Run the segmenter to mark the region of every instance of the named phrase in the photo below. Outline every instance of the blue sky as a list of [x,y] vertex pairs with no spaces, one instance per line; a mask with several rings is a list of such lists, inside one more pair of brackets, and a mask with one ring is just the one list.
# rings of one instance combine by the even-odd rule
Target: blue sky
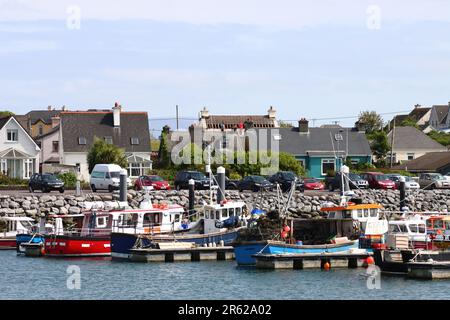
[[[118,100],[126,110],[146,110],[151,118],[175,117],[175,104],[180,105],[180,116],[194,119],[204,105],[214,114],[265,114],[271,104],[276,108],[280,119],[293,120],[303,117],[311,119],[357,115],[362,110],[373,110],[384,113],[407,110],[417,103],[424,105],[443,104],[450,100],[450,4],[445,1],[367,1],[342,1],[192,0],[144,1],[138,0],[118,1],[113,4],[103,0],[91,1],[23,1],[0,0],[0,109],[8,109],[20,114],[32,109],[42,109],[49,105],[57,107],[65,105],[72,109],[109,108]],[[68,29],[67,24],[72,4],[81,10],[80,29]],[[373,16],[370,5],[379,9],[378,29],[369,28],[368,23]],[[352,124],[356,119],[335,119],[346,125]],[[331,121],[315,121],[319,125]]]

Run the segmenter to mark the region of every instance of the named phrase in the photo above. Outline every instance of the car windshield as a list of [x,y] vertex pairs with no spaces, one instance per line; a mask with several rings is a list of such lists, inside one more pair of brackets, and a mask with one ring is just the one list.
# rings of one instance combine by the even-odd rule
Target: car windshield
[[406,182],[414,182],[414,181],[411,177],[407,176],[404,177]]
[[400,177],[398,176],[388,176],[389,179],[396,182],[397,181],[399,181]]
[[57,179],[54,175],[48,174],[44,174],[43,176],[42,174],[42,179],[45,181],[56,181]]
[[110,172],[111,179],[112,178],[120,178],[120,172]]
[[349,178],[352,180],[361,180],[362,178],[357,174],[351,173],[350,175],[349,173]]
[[164,181],[164,179],[159,176],[151,176],[146,178],[148,179],[148,180],[156,182],[160,181]]
[[442,180],[444,179],[442,175],[438,174],[431,174],[430,177],[434,180]]
[[202,180],[206,179],[206,177],[203,173],[197,172],[192,172],[191,174],[191,178],[195,180]]
[[307,183],[315,183],[320,182],[316,179],[305,179],[304,182]]
[[389,180],[389,177],[388,176],[383,174],[378,174],[380,175],[374,175],[375,180],[380,181],[382,181]]
[[283,172],[282,175],[283,178],[287,180],[295,180],[296,178],[295,174],[291,172]]
[[261,183],[265,182],[265,179],[263,177],[259,176],[253,176],[252,178],[254,182]]

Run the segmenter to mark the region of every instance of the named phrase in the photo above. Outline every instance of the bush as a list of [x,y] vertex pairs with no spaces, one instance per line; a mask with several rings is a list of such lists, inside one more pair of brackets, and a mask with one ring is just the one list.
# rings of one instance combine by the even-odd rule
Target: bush
[[2,174],[0,174],[0,185],[10,186],[15,185],[21,185],[19,186],[27,185],[27,180],[25,180],[17,178],[10,178],[9,176]]
[[77,178],[75,174],[71,172],[65,172],[57,175],[58,178],[62,180],[65,184],[65,187],[68,188],[75,188],[76,186],[76,184]]
[[243,177],[239,174],[235,172],[231,172],[229,175],[229,178],[232,180],[241,180],[242,178]]

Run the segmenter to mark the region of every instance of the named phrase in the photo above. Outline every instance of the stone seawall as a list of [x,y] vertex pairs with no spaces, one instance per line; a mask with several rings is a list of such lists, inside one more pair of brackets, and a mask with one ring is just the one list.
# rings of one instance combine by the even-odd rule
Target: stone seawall
[[[94,193],[84,194],[80,196],[53,194],[36,194],[32,196],[16,196],[0,195],[0,216],[9,215],[25,215],[34,217],[40,214],[78,214],[86,206],[86,202],[100,201],[105,202],[118,201],[119,197],[117,193],[111,194]],[[321,192],[314,196],[314,192],[305,194],[297,192],[292,198],[289,209],[293,217],[304,218],[321,218],[320,207],[324,202],[332,202],[337,204],[339,200],[339,194]],[[450,211],[450,190],[440,190],[426,191],[420,190],[407,192],[406,203],[411,211]],[[278,202],[276,193],[266,193],[262,194],[249,192],[227,191],[226,195],[227,199],[244,201],[251,207],[257,206],[267,210],[276,209]],[[376,202],[382,204],[387,210],[394,211],[399,210],[399,204],[400,200],[399,191],[371,190],[357,190],[356,194],[365,203]],[[152,202],[177,204],[188,207],[188,191],[155,191],[151,193]],[[128,190],[128,202],[131,207],[137,208],[144,199],[145,193]],[[196,204],[200,205],[209,199],[209,191],[196,191]],[[286,201],[285,195],[282,201]]]

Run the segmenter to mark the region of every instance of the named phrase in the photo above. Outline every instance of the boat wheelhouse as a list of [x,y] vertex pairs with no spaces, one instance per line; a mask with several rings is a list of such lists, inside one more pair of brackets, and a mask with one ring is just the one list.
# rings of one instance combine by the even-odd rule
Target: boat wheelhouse
[[5,215],[4,217],[0,217],[0,221],[3,225],[3,230],[0,234],[0,249],[16,249],[17,245],[16,240],[16,236],[19,234],[30,234],[32,226],[35,221],[31,217],[15,216],[9,217]]

